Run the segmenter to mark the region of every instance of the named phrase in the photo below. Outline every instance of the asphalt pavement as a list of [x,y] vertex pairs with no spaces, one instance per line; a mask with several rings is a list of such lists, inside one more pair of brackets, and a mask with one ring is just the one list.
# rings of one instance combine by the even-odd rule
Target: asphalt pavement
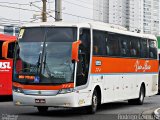
[[50,108],[48,112],[44,114],[40,114],[35,107],[29,106],[14,106],[12,101],[11,98],[8,98],[0,97],[0,120],[2,119],[3,120],[138,120],[154,120],[154,114],[153,114],[157,108],[160,108],[160,95],[156,95],[151,97],[146,97],[143,105],[129,105],[127,101],[122,101],[111,103],[103,104],[100,109],[96,112],[96,114],[91,115],[84,113],[86,112],[85,109],[70,109],[54,108]]
[[155,119],[160,120],[160,108],[158,108],[154,110],[153,114],[155,117]]

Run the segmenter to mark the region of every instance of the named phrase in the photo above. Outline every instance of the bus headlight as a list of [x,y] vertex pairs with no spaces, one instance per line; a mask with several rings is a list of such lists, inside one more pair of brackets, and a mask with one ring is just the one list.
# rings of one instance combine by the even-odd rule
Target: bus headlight
[[19,93],[23,93],[23,90],[21,88],[17,87],[13,87],[13,89],[12,87],[13,91]]
[[70,93],[75,91],[74,88],[68,88],[64,89],[59,90],[59,92],[57,93],[61,94]]

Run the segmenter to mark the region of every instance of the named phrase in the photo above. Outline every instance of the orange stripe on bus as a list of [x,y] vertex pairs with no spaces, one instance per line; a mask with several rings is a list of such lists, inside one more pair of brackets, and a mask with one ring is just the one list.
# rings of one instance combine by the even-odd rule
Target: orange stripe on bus
[[158,60],[153,60],[137,59],[122,58],[118,58],[102,57],[93,57],[92,60],[92,68],[91,73],[98,73],[96,74],[101,73],[143,73],[154,72],[158,72],[158,64],[159,66]]
[[19,83],[15,82],[13,82],[13,86],[16,87],[23,88],[21,89],[35,90],[58,90],[68,88],[73,88],[74,87],[74,83],[68,83],[54,86],[44,85],[23,85]]

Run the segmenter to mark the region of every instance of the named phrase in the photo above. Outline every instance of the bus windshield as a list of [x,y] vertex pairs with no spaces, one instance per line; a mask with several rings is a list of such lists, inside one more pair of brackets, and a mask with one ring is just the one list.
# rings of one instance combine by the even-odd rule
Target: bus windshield
[[[66,27],[36,27],[34,28],[27,28],[21,29],[19,36],[18,44],[16,48],[15,72],[14,77],[14,81],[19,82],[25,84],[60,84],[64,83],[73,82],[74,67],[74,63],[72,63],[71,56],[72,43],[77,40],[77,30],[76,28]],[[26,76],[30,76],[31,77],[26,77]]]

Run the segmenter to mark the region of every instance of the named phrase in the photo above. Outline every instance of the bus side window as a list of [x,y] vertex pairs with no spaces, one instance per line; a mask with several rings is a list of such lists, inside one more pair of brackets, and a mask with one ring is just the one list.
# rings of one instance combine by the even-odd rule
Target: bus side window
[[106,44],[107,56],[120,56],[119,49],[119,41],[117,35],[113,34],[111,34],[109,33],[106,40]]
[[131,57],[140,57],[140,47],[139,38],[133,37],[130,42],[130,51]]
[[149,57],[152,58],[157,59],[157,52],[156,45],[156,41],[150,40],[149,41]]
[[106,40],[106,32],[102,31],[94,30],[93,33],[93,55],[101,56],[105,56],[106,54],[106,46],[105,48]]
[[121,56],[126,57],[130,57],[129,44],[129,39],[128,41],[127,36],[121,36],[120,39],[120,48]]
[[13,58],[14,52],[15,42],[11,42],[10,44],[9,42],[8,49],[8,58]]
[[142,39],[142,37],[140,43],[141,47],[141,51],[140,51],[142,59],[143,58],[148,58],[148,52],[149,54],[148,45],[147,39]]
[[0,50],[1,48],[0,53],[0,59],[2,59],[2,49],[3,41],[0,41]]

